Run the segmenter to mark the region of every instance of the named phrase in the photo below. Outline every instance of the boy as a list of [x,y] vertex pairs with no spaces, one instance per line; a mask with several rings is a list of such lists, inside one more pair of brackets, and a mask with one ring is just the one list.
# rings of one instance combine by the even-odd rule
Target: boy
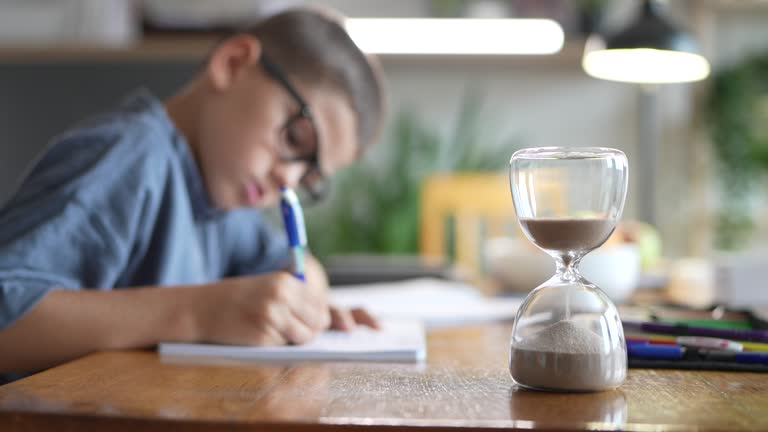
[[327,305],[327,280],[319,263],[309,259],[306,284],[284,271],[290,261],[284,233],[271,227],[256,209],[277,204],[280,186],[297,187],[317,196],[328,175],[355,161],[376,136],[382,122],[383,106],[379,74],[335,19],[309,10],[291,10],[261,22],[248,32],[228,38],[215,48],[203,70],[178,93],[163,103],[145,91],[135,95],[117,110],[92,120],[57,138],[40,158],[0,214],[0,378],[37,371],[98,350],[150,347],[161,341],[267,345],[306,342],[327,327],[350,329],[356,322],[377,326],[363,310],[341,311]]

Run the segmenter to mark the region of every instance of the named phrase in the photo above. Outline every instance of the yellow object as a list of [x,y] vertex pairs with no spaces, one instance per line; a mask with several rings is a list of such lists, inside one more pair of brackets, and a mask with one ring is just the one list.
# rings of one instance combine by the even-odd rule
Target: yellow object
[[639,247],[641,260],[641,265],[644,270],[649,270],[657,267],[662,255],[662,241],[659,231],[653,226],[649,224],[641,222],[637,222],[635,240]]
[[455,264],[476,274],[479,272],[482,241],[481,224],[485,224],[487,237],[500,236],[509,234],[510,228],[518,229],[514,216],[514,208],[510,192],[508,175],[504,174],[476,174],[451,174],[430,176],[424,181],[421,191],[420,234],[420,254],[425,257],[445,257],[447,253],[447,224],[449,215],[454,217]]
[[[504,173],[468,173],[464,174],[443,174],[430,176],[424,180],[421,191],[420,228],[420,251],[422,256],[431,258],[448,256],[447,225],[449,218],[453,216],[454,264],[476,276],[482,273],[482,252],[485,240],[489,238],[504,236],[521,236],[520,229],[515,217],[514,207],[511,195],[508,175]],[[553,182],[542,199],[549,201],[546,207],[558,214],[565,211],[564,195],[561,186]]]
[[[508,236],[519,237],[523,235],[516,220],[508,173],[502,173],[480,173],[440,174],[427,177],[423,182],[421,190],[420,229],[420,252],[423,257],[432,258],[443,258],[448,256],[447,230],[449,217],[453,217],[454,264],[474,276],[482,275],[482,254],[485,240],[495,237]],[[550,180],[543,176],[537,187],[540,192],[540,209],[548,212],[555,217],[567,214],[566,196],[565,191],[567,186],[558,181],[557,172],[552,172]]]

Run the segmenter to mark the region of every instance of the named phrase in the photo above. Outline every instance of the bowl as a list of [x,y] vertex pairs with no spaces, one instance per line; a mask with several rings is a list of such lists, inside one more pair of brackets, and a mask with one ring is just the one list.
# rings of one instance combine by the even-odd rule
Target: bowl
[[[485,259],[490,276],[497,281],[505,293],[527,293],[553,276],[555,272],[554,260],[548,255],[531,244],[528,239],[501,237],[487,240],[485,247]],[[600,248],[591,252],[584,258],[579,266],[580,272],[585,278],[599,287],[617,304],[626,302],[632,294],[637,286],[640,274],[640,254],[637,245],[633,243],[622,243],[614,246]]]

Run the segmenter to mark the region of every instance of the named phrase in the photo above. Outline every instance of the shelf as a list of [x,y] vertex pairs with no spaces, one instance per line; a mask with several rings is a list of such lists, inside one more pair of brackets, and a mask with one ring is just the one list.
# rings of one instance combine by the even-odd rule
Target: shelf
[[[221,37],[214,35],[152,35],[133,45],[112,47],[108,46],[67,44],[57,45],[4,45],[0,43],[0,64],[97,63],[146,62],[194,62],[203,60]],[[524,66],[566,66],[579,65],[584,44],[583,40],[577,39],[566,43],[561,52],[553,55],[419,55],[387,54],[378,56],[384,64],[421,63],[461,63],[476,62],[486,64],[512,64]]]
[[215,36],[186,36],[153,36],[129,46],[113,46],[69,44],[55,45],[4,45],[0,44],[0,63],[28,64],[33,63],[117,62],[164,62],[197,61],[202,60],[212,48],[219,38]]

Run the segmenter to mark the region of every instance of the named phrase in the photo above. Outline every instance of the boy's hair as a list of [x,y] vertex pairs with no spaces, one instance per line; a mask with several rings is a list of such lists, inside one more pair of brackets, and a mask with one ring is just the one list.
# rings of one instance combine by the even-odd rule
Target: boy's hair
[[375,59],[365,55],[352,40],[343,27],[342,20],[318,10],[302,8],[289,10],[270,17],[249,28],[247,32],[260,40],[264,53],[281,67],[286,73],[311,86],[326,86],[346,96],[357,118],[357,133],[361,152],[378,138],[384,118],[384,102],[381,73]]

